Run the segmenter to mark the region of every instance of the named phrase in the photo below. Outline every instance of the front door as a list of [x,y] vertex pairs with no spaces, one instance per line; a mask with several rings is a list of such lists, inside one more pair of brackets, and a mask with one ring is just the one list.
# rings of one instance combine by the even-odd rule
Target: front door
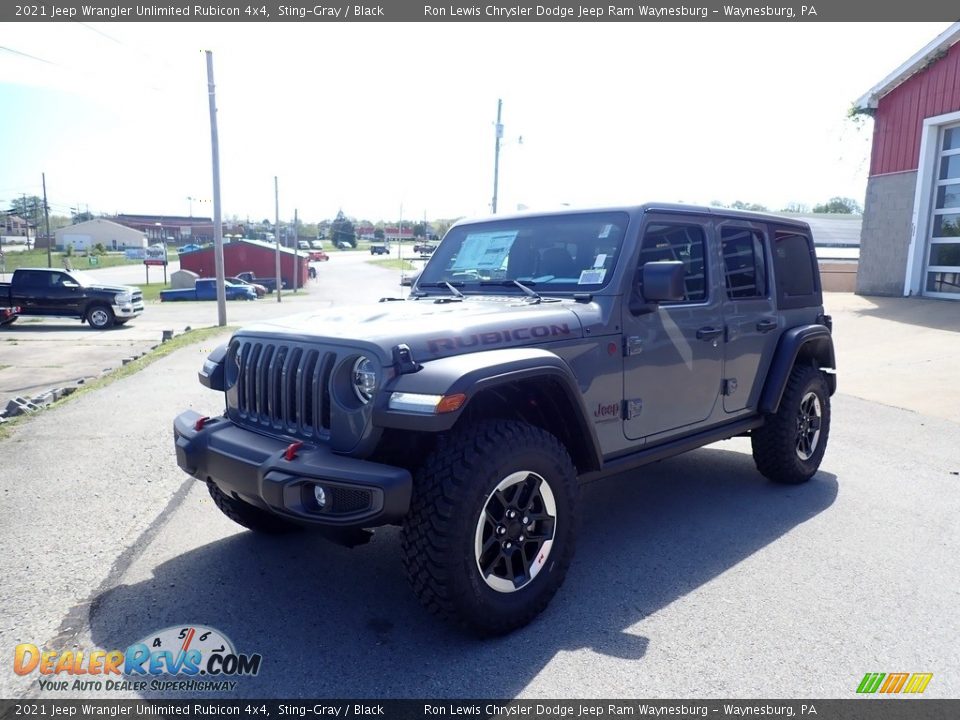
[[623,329],[625,340],[624,376],[624,430],[626,437],[632,440],[659,435],[704,421],[714,412],[721,385],[724,351],[722,297],[711,290],[710,274],[716,272],[707,240],[712,231],[710,218],[669,214],[651,214],[645,223],[637,268],[635,292],[642,293],[640,270],[646,262],[675,259],[684,263],[686,297],[681,301],[656,305],[651,311],[634,315],[626,302],[623,311]]

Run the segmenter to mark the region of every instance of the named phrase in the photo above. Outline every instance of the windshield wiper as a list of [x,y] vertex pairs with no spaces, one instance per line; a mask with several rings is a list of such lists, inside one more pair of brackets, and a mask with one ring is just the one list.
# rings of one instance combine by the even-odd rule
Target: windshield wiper
[[530,287],[537,285],[536,282],[531,280],[523,283],[513,279],[498,281],[482,281],[478,284],[482,286],[497,286],[508,287],[515,286],[519,288],[529,297],[533,298],[539,302],[543,298]]
[[439,281],[441,282],[423,283],[418,283],[418,288],[428,287],[447,288],[452,294],[458,298],[462,298],[465,296],[456,288],[464,286],[464,283],[459,281],[453,283],[446,281]]

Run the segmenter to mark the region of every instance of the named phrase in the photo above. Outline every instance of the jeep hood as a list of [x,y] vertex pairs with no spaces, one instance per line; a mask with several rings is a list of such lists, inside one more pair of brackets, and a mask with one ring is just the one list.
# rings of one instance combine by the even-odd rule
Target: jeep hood
[[466,353],[581,338],[583,334],[580,320],[572,308],[574,301],[533,303],[513,297],[469,298],[462,301],[438,302],[432,297],[427,299],[387,302],[325,309],[260,323],[243,328],[236,335],[281,337],[298,342],[314,342],[352,347],[376,345],[385,359],[390,359],[393,346],[408,344],[417,362]]

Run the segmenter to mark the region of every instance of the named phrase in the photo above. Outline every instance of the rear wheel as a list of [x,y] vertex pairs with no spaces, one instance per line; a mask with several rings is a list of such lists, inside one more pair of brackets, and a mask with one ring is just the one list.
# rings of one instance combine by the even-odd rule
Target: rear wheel
[[830,396],[823,373],[814,366],[795,366],[791,373],[777,413],[768,417],[764,425],[753,431],[751,437],[753,454],[758,470],[769,479],[777,483],[796,484],[807,481],[817,472],[825,451],[830,427]]
[[560,586],[573,555],[577,528],[577,475],[566,449],[554,436],[539,428],[515,421],[487,421],[461,431],[441,442],[417,476],[410,510],[402,532],[403,561],[414,590],[425,608],[480,635],[500,635],[526,625],[545,608]]
[[87,320],[91,327],[95,329],[102,330],[110,328],[114,323],[115,319],[112,311],[108,306],[102,305],[96,305],[89,309],[87,315]]

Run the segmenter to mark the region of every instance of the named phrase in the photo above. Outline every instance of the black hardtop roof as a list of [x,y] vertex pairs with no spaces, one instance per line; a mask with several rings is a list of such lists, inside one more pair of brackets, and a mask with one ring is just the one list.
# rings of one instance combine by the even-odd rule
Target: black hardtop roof
[[455,224],[498,221],[540,216],[573,215],[595,212],[623,212],[633,216],[653,212],[694,214],[737,219],[758,222],[771,222],[784,225],[789,225],[809,230],[809,225],[803,220],[785,217],[767,212],[746,211],[720,207],[675,203],[649,202],[638,205],[583,207],[492,215],[488,216],[460,220]]

